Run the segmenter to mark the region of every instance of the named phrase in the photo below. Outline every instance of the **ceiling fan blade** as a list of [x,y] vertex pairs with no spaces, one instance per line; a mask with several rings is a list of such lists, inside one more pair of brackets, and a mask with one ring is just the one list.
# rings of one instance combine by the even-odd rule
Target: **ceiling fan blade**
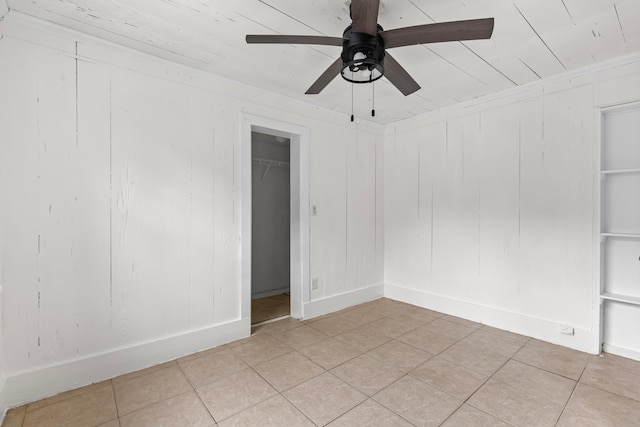
[[352,0],[351,7],[352,31],[355,32],[365,33],[374,36],[377,34],[377,23],[380,0]]
[[384,76],[399,90],[406,96],[420,89],[419,85],[397,61],[388,53],[386,53],[384,61]]
[[340,73],[342,69],[343,64],[341,56],[332,64],[325,71],[313,84],[304,94],[318,94]]
[[296,35],[246,35],[246,42],[250,44],[264,43],[279,44],[306,44],[321,45],[342,46],[345,39],[341,37],[315,36]]
[[479,19],[429,24],[407,27],[380,32],[386,49],[397,47],[429,43],[483,39],[487,39],[491,37],[494,25],[494,18]]

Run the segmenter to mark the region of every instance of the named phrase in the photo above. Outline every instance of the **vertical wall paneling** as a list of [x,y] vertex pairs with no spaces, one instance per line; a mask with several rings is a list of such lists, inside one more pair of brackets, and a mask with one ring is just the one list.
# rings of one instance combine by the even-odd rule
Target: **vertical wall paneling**
[[[635,63],[574,79],[558,80],[543,87],[466,108],[427,115],[394,125],[385,135],[385,291],[388,296],[582,350],[597,352],[598,321],[594,316],[594,290],[598,285],[593,255],[598,244],[594,234],[597,219],[596,212],[596,108],[604,103],[621,102],[640,98],[640,87],[630,80],[638,80],[640,70]],[[574,327],[575,335],[567,335],[560,332],[562,326]]]
[[[292,289],[293,317],[316,316],[382,295],[382,263],[383,255],[382,128],[360,122],[356,130],[343,115],[322,112],[301,103],[244,87],[135,54],[49,34],[22,24],[1,22],[0,66],[0,107],[1,247],[3,354],[7,385],[2,389],[8,405],[15,405],[145,367],[246,336],[249,330],[244,304],[241,245],[241,128],[237,119],[248,110],[268,124],[285,119],[299,159],[297,187],[296,242],[298,287]],[[318,291],[310,292],[311,268],[321,284]],[[309,220],[310,198],[319,206],[319,215]],[[309,247],[310,232],[314,241],[313,251]]]

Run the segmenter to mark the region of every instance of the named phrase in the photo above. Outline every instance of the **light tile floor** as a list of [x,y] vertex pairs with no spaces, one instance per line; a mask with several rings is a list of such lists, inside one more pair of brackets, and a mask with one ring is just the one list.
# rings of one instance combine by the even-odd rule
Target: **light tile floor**
[[252,324],[256,324],[288,315],[290,314],[290,296],[287,294],[280,294],[253,300],[252,301],[252,309],[251,320]]
[[640,363],[611,355],[594,356],[387,299],[380,299],[327,316],[302,322],[290,318],[256,327],[252,337],[11,410],[3,427],[90,426],[112,427],[149,426],[371,426],[626,426],[640,426]]

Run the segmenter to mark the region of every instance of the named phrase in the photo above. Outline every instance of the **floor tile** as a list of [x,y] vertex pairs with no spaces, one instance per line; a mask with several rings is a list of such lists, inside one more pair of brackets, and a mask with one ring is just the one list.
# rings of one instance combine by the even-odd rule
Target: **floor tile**
[[23,406],[16,408],[11,409],[8,411],[2,424],[2,427],[22,427],[27,405],[23,405]]
[[366,355],[363,355],[359,357],[341,365],[331,370],[332,373],[343,380],[367,395],[371,396],[397,380],[403,376],[404,372],[398,369],[380,362]]
[[329,427],[412,427],[412,424],[373,400],[369,399],[336,420],[327,425]]
[[525,363],[575,380],[579,379],[585,367],[589,357],[586,353],[533,339],[530,339],[512,358]]
[[296,328],[277,333],[272,335],[294,349],[299,350],[305,347],[326,339],[329,337],[325,334],[306,325],[303,325]]
[[213,426],[215,422],[194,391],[188,392],[157,403],[122,417],[121,416],[120,423],[121,427],[146,427],[169,426],[176,426],[180,425],[192,427],[208,427]]
[[447,321],[456,323],[460,325],[469,327],[475,329],[479,329],[484,326],[480,323],[465,319],[456,316],[448,315],[444,315],[440,318],[443,320],[447,320]]
[[360,355],[361,352],[333,338],[330,338],[300,349],[300,352],[327,370],[331,369]]
[[[307,321],[289,318],[252,327],[253,336],[106,381],[67,392],[8,411],[2,427],[63,426],[123,427],[152,425],[217,427],[262,425],[269,426],[376,426],[441,425],[445,427],[468,426],[613,426],[640,426],[640,362],[608,354],[598,357],[466,320],[383,298]],[[259,310],[273,311],[283,304],[276,298],[263,304]]]
[[119,415],[122,416],[130,413],[150,405],[184,393],[193,389],[176,363],[163,369],[154,371],[146,375],[133,377],[125,381],[118,382],[113,385]]
[[509,360],[492,378],[510,385],[522,391],[553,402],[565,405],[569,399],[576,385],[576,382],[568,378],[513,360]]
[[318,425],[324,425],[333,420],[339,417],[365,400],[366,396],[351,386],[329,373],[325,373],[306,382],[284,393],[285,397],[309,418]]
[[62,393],[31,403],[27,404],[27,411],[31,411],[37,409],[53,404],[58,403],[71,398],[91,393],[105,387],[112,387],[112,380],[108,380],[75,389]]
[[277,394],[277,391],[262,378],[253,370],[253,369],[249,368],[234,374],[214,383],[208,384],[195,390],[217,423],[269,398]]
[[604,426],[635,426],[640,425],[640,402],[635,400],[606,391],[584,384],[579,383],[566,408],[558,424],[560,426],[564,426],[577,425],[576,422],[583,421],[583,425]]
[[437,316],[428,310],[414,310],[409,310],[392,314],[392,317],[397,320],[404,322],[412,323],[418,327],[423,326],[434,321],[438,319],[441,315]]
[[324,369],[300,353],[294,351],[266,362],[255,365],[254,369],[276,389],[281,392],[298,385],[312,378],[325,372]]
[[436,356],[414,370],[410,372],[411,375],[461,400],[465,400],[481,387],[488,378],[488,376],[472,371],[449,361],[439,356]]
[[279,340],[268,334],[258,334],[247,339],[240,345],[232,347],[232,350],[248,364],[252,366],[258,363],[264,362],[292,351],[293,349]]
[[429,323],[424,327],[427,331],[457,340],[460,340],[464,338],[477,330],[478,326],[470,322],[468,324],[457,321],[451,320],[451,317],[444,317],[435,320]]
[[522,348],[525,342],[518,340],[514,340],[505,335],[501,335],[489,332],[483,329],[479,329],[466,337],[461,341],[472,345],[477,349],[483,351],[495,353],[508,357],[511,357]]
[[530,340],[530,338],[525,336],[514,333],[509,331],[488,326],[484,325],[477,331],[482,331],[503,337],[512,341],[519,342],[523,344]]
[[432,354],[438,354],[457,342],[459,340],[431,332],[425,327],[420,327],[408,333],[397,338],[397,340]]
[[463,402],[411,376],[406,376],[375,395],[374,399],[395,413],[401,416],[417,426],[438,426],[450,416]]
[[402,342],[396,340],[392,340],[368,352],[368,355],[384,363],[395,367],[405,372],[412,370],[434,356],[433,354],[425,352]]
[[193,387],[198,387],[218,380],[248,367],[246,363],[229,348],[197,358],[184,360],[179,359],[178,364]]
[[469,404],[500,419],[517,426],[554,426],[563,410],[564,404],[555,403],[524,392],[512,386],[495,380],[490,379],[468,400]]
[[156,365],[127,374],[116,377],[112,380],[114,385],[119,383],[128,381],[132,379],[144,376],[158,372],[168,368],[176,366],[176,361],[171,361]]
[[289,317],[284,319],[278,320],[273,322],[260,325],[252,326],[252,334],[275,333],[286,330],[292,329],[300,326],[303,324],[300,320]]
[[399,336],[407,333],[414,329],[418,326],[409,322],[403,322],[390,317],[384,317],[379,319],[372,321],[365,326],[371,329],[377,333],[387,336],[391,338],[395,338]]
[[487,376],[491,376],[509,360],[509,357],[477,348],[475,346],[464,341],[455,344],[441,353],[440,356],[454,363],[476,372]]
[[356,324],[360,326],[367,324],[371,322],[379,319],[385,316],[385,312],[375,309],[375,307],[359,306],[355,308],[340,314],[338,316],[346,320]]
[[335,336],[335,339],[361,352],[366,352],[375,348],[391,340],[391,338],[375,332],[361,326],[360,328]]
[[446,422],[442,424],[442,427],[510,427],[511,425],[467,404],[465,404],[456,411],[452,416],[448,418]]
[[216,353],[227,350],[230,350],[230,346],[225,344],[220,346],[215,347],[194,353],[190,355],[182,357],[175,361],[179,363],[182,362],[191,361],[202,357],[209,356]]
[[580,382],[636,400],[640,402],[640,362],[605,353],[602,357],[595,356],[591,356],[584,372],[580,380]]
[[56,427],[64,425],[70,427],[96,426],[117,419],[118,415],[113,393],[113,389],[109,384],[82,394],[77,394],[70,398],[31,410],[28,406],[24,418],[23,427]]
[[256,426],[267,427],[282,427],[286,426],[297,427],[314,427],[315,425],[286,399],[280,395],[277,395],[237,414],[219,423],[219,427],[252,427]]
[[349,331],[355,329],[358,325],[343,318],[336,316],[331,316],[315,321],[311,321],[306,324],[311,327],[332,337]]

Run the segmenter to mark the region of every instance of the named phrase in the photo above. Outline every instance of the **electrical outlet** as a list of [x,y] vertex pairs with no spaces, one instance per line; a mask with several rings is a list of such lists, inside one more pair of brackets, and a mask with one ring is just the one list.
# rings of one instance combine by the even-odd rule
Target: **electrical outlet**
[[573,327],[566,325],[560,325],[560,333],[573,336],[575,333],[575,331]]
[[318,278],[313,278],[312,281],[312,290],[317,290],[318,288]]
[[316,205],[312,205],[312,216],[317,216],[317,207]]

